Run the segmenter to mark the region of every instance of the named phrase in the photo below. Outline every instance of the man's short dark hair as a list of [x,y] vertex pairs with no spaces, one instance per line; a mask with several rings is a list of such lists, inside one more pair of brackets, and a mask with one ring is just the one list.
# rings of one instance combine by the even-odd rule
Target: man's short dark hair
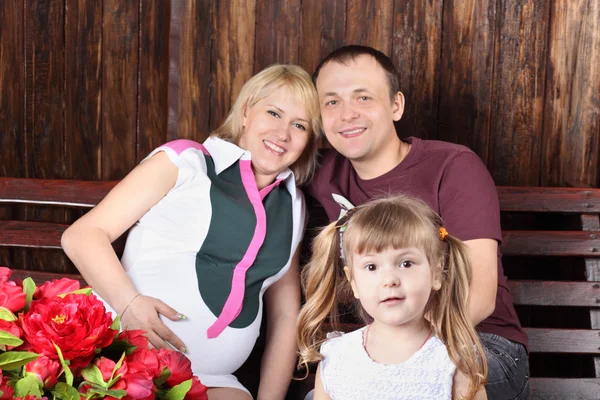
[[382,67],[385,72],[388,79],[390,94],[390,98],[393,100],[399,90],[399,82],[396,70],[390,58],[380,51],[370,47],[358,45],[346,45],[335,50],[325,57],[317,67],[312,78],[315,85],[320,71],[325,65],[331,62],[336,62],[346,65],[350,60],[355,61],[359,56],[366,55],[373,57],[378,64]]

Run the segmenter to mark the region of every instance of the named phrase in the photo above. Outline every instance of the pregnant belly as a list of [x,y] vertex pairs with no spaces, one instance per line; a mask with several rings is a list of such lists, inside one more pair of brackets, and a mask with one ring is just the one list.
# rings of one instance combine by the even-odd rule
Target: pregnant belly
[[[257,317],[251,324],[243,328],[234,328],[228,327],[216,338],[208,339],[206,330],[216,321],[216,317],[207,307],[198,290],[197,281],[194,268],[170,268],[164,267],[153,270],[147,267],[142,270],[135,268],[128,272],[135,286],[140,293],[159,299],[187,317],[183,320],[172,321],[162,317],[163,322],[184,342],[187,350],[186,355],[192,362],[192,368],[195,374],[206,374],[215,375],[230,374],[237,370],[246,360],[249,356],[259,335],[262,316],[262,299]],[[162,276],[157,276],[158,271],[162,272]]]

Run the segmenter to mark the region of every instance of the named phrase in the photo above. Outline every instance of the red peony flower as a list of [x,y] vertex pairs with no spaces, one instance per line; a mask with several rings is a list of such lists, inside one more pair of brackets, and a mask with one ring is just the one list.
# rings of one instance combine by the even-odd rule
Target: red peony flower
[[13,312],[16,312],[22,309],[26,303],[26,296],[21,287],[14,282],[9,280],[12,272],[9,268],[4,267],[0,267],[0,307],[4,307]]
[[148,349],[148,342],[147,335],[146,331],[142,330],[128,330],[120,333],[116,339],[116,340],[125,341],[138,348],[134,351],[136,352],[140,350]]
[[182,353],[175,351],[163,349],[158,351],[158,356],[160,367],[158,368],[162,371],[165,366],[170,370],[170,375],[166,382],[169,387],[173,387],[183,382],[192,378],[191,361]]
[[[21,338],[22,334],[22,331],[16,323],[3,320],[0,320],[0,331],[5,331],[19,338]],[[6,346],[6,350],[10,350],[15,348],[17,346]]]
[[66,278],[57,279],[43,283],[42,285],[38,286],[33,296],[34,299],[39,299],[57,296],[57,295],[69,293],[80,289],[80,285],[79,281],[74,280]]
[[[26,397],[22,397],[14,398],[14,400],[40,400],[40,398],[35,397],[37,396],[29,395],[24,396]],[[41,400],[48,400],[48,398],[44,396],[44,397],[41,398]]]
[[[152,376],[148,373],[144,364],[124,361],[123,364],[126,368],[124,375],[109,389],[114,390],[125,390],[128,394],[121,400],[154,400],[156,387],[155,387]],[[110,396],[107,396],[106,399],[117,400]]]
[[146,370],[150,376],[154,379],[159,377],[161,373],[162,369],[160,365],[158,355],[158,351],[154,349],[147,349],[143,349],[137,350],[127,357],[128,362],[134,363],[141,364],[145,365]]
[[0,399],[4,400],[5,399],[13,399],[13,396],[14,390],[12,387],[8,386],[8,382],[5,380],[3,375],[2,374],[2,370],[0,370]]
[[108,346],[117,332],[110,328],[112,321],[110,314],[106,312],[104,305],[94,295],[70,294],[63,298],[57,297],[46,298],[32,302],[30,310],[25,314],[19,316],[19,323],[24,333],[25,338],[37,353],[43,354],[54,360],[59,359],[53,342],[61,349],[64,359],[71,360],[71,367],[75,368],[87,365],[95,355],[93,350]]
[[202,384],[197,376],[193,376],[192,385],[190,389],[186,394],[184,400],[208,400],[207,387]]
[[39,358],[26,364],[25,367],[26,374],[32,374],[38,377],[38,378],[45,388],[49,389],[55,385],[62,370],[59,362],[51,359],[42,354]]
[[[93,362],[99,368],[103,378],[104,382],[108,382],[111,378],[114,369],[116,365],[115,362],[105,357],[100,357]],[[123,375],[127,373],[127,365],[126,361],[123,361],[122,365],[116,372],[114,376]]]

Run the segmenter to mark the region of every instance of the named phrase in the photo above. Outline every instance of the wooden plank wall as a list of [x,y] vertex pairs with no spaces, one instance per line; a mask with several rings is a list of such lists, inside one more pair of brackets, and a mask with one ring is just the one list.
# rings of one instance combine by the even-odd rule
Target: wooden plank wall
[[[272,62],[297,63],[312,72],[322,57],[342,44],[355,43],[373,46],[391,55],[398,68],[402,90],[407,98],[407,109],[397,128],[403,134],[462,143],[476,150],[500,185],[600,185],[600,82],[600,2],[593,0],[435,0],[419,2],[404,0],[249,0],[227,1],[205,0],[102,0],[4,0],[0,4],[0,175],[47,178],[120,179],[157,145],[177,137],[202,141],[223,119],[245,80]],[[0,263],[55,272],[73,270],[58,254],[0,250]],[[68,222],[77,216],[60,210],[1,206],[0,218],[30,218]]]

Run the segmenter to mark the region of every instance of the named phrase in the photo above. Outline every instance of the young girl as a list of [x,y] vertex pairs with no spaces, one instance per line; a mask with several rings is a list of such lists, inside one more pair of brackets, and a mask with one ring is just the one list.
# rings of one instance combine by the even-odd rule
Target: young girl
[[[338,221],[329,225],[317,236],[313,245],[313,258],[303,271],[302,278],[307,301],[299,316],[298,337],[300,352],[300,365],[306,367],[309,362],[320,361],[316,377],[314,400],[329,399],[487,399],[483,387],[487,373],[484,353],[477,335],[468,318],[468,296],[471,271],[467,247],[443,229],[443,221],[423,201],[401,197],[391,197],[373,201],[352,209]],[[325,337],[324,322],[328,317],[334,328],[338,318],[338,305],[352,293],[357,300],[359,312],[368,325],[354,332],[331,338]]]

